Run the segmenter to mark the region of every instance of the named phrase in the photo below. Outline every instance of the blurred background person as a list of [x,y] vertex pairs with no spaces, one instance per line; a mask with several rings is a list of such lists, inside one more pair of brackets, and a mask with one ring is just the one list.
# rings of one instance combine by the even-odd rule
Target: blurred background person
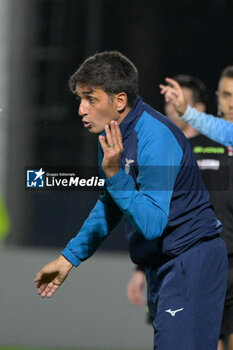
[[230,123],[233,122],[233,66],[228,66],[223,71],[219,80],[218,89],[216,93],[218,100],[218,115],[224,119],[217,118],[212,115],[203,114],[198,112],[195,108],[193,108],[188,104],[181,88],[177,82],[169,78],[164,79],[170,84],[166,86],[162,84],[160,86],[162,94],[165,94],[165,99],[167,102],[171,101],[179,116],[181,116],[183,121],[187,122],[208,137],[227,146],[230,153],[232,154],[233,138],[233,125]]
[[[188,100],[184,93],[182,84],[178,85],[176,80],[167,78],[168,86],[161,85],[161,91],[165,96],[166,103],[171,104],[178,115],[184,114],[183,120],[189,121],[193,120],[192,125],[197,127],[202,133],[227,145],[226,147],[221,147],[217,146],[204,148],[196,145],[196,151],[198,155],[197,159],[199,166],[202,170],[204,180],[210,192],[210,198],[215,210],[216,215],[223,224],[223,228],[222,237],[227,245],[229,266],[227,290],[218,350],[224,349],[224,339],[228,345],[228,349],[233,350],[233,224],[233,153],[231,143],[233,135],[229,130],[233,130],[232,126],[233,118],[233,66],[229,66],[224,69],[220,77],[216,93],[218,105],[218,113],[223,119],[217,118],[199,111]],[[199,154],[203,152],[208,155],[208,159],[200,159]],[[210,158],[208,152],[211,152],[212,156]],[[207,169],[210,170],[208,174]],[[211,140],[206,142],[212,142]]]

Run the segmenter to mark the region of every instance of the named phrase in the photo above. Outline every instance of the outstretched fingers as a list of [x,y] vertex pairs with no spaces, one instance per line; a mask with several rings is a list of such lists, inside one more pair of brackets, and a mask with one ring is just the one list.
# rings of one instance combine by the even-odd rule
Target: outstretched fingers
[[112,132],[114,143],[115,143],[118,148],[119,146],[120,151],[124,150],[123,149],[122,137],[119,125],[118,125],[117,121],[112,121],[111,124]]
[[109,125],[106,125],[105,128],[106,136],[106,140],[108,145],[114,145],[114,138],[113,140],[112,129],[111,131]]
[[47,297],[51,297],[56,291],[58,287],[58,285],[56,285],[52,282],[48,284],[47,285],[45,288],[40,294],[42,298]]
[[40,288],[38,290],[38,294],[43,298],[47,297],[51,297],[55,293],[59,286],[60,285],[58,285],[53,282],[49,282],[51,283],[43,284],[42,284]]
[[37,291],[38,289],[38,294],[43,298],[47,296],[47,297],[51,297],[56,291],[58,287],[61,283],[57,278],[58,273],[57,272],[49,273],[45,273],[43,269],[42,270],[38,272],[34,281],[36,283]]
[[52,297],[55,293],[59,286],[58,285],[54,285],[51,289],[47,294],[48,299],[49,298]]
[[108,148],[108,144],[107,141],[106,136],[100,135],[99,137],[99,141],[103,150],[104,154]]
[[167,90],[164,97],[166,102],[170,102],[174,99],[179,97],[179,93],[175,90],[171,88]]
[[175,89],[179,90],[181,89],[179,83],[173,79],[166,77],[165,80],[170,86],[171,87]]
[[159,83],[160,93],[164,95],[168,89],[170,87],[168,85],[160,84]]
[[99,138],[100,143],[104,152],[109,152],[110,150],[115,152],[121,151],[123,150],[123,146],[121,132],[118,123],[115,121],[111,121],[111,129],[107,124],[105,127],[106,136],[100,135]]
[[40,272],[38,272],[34,280],[32,280],[36,283],[36,287],[38,288],[41,288],[43,284],[42,275],[42,273]]
[[161,94],[165,94],[169,91],[171,91],[175,92],[178,96],[179,94],[182,90],[178,82],[173,79],[166,77],[165,80],[168,84],[169,85],[160,84],[159,86],[161,90],[160,92]]

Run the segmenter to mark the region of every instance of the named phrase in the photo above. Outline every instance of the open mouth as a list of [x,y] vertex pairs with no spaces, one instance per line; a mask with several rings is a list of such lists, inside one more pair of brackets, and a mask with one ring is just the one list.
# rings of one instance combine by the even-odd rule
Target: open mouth
[[83,122],[84,126],[85,127],[87,128],[90,127],[91,123],[86,121]]

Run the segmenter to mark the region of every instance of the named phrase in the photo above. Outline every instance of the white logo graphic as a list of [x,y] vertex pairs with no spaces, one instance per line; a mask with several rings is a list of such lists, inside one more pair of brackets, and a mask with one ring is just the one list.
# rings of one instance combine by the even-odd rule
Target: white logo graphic
[[35,182],[39,177],[42,181],[42,175],[46,173],[42,170],[42,167],[39,171],[35,171],[36,176],[34,180]]
[[41,169],[39,170],[28,170],[27,173],[27,187],[44,187],[44,176],[45,172]]
[[129,174],[130,170],[130,164],[134,163],[134,160],[130,159],[127,159],[126,157],[125,171],[126,174]]
[[180,308],[182,309],[173,310],[169,309],[164,311],[170,313],[172,317],[173,315],[173,318],[176,314],[176,313],[181,311],[185,308]]

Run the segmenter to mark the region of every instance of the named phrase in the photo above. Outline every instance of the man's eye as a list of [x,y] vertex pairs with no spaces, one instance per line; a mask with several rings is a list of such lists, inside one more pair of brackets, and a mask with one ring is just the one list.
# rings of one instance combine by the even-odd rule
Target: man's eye
[[230,94],[225,92],[225,93],[222,94],[223,98],[227,98],[231,95]]
[[94,103],[95,102],[95,98],[90,96],[88,99],[90,103]]

